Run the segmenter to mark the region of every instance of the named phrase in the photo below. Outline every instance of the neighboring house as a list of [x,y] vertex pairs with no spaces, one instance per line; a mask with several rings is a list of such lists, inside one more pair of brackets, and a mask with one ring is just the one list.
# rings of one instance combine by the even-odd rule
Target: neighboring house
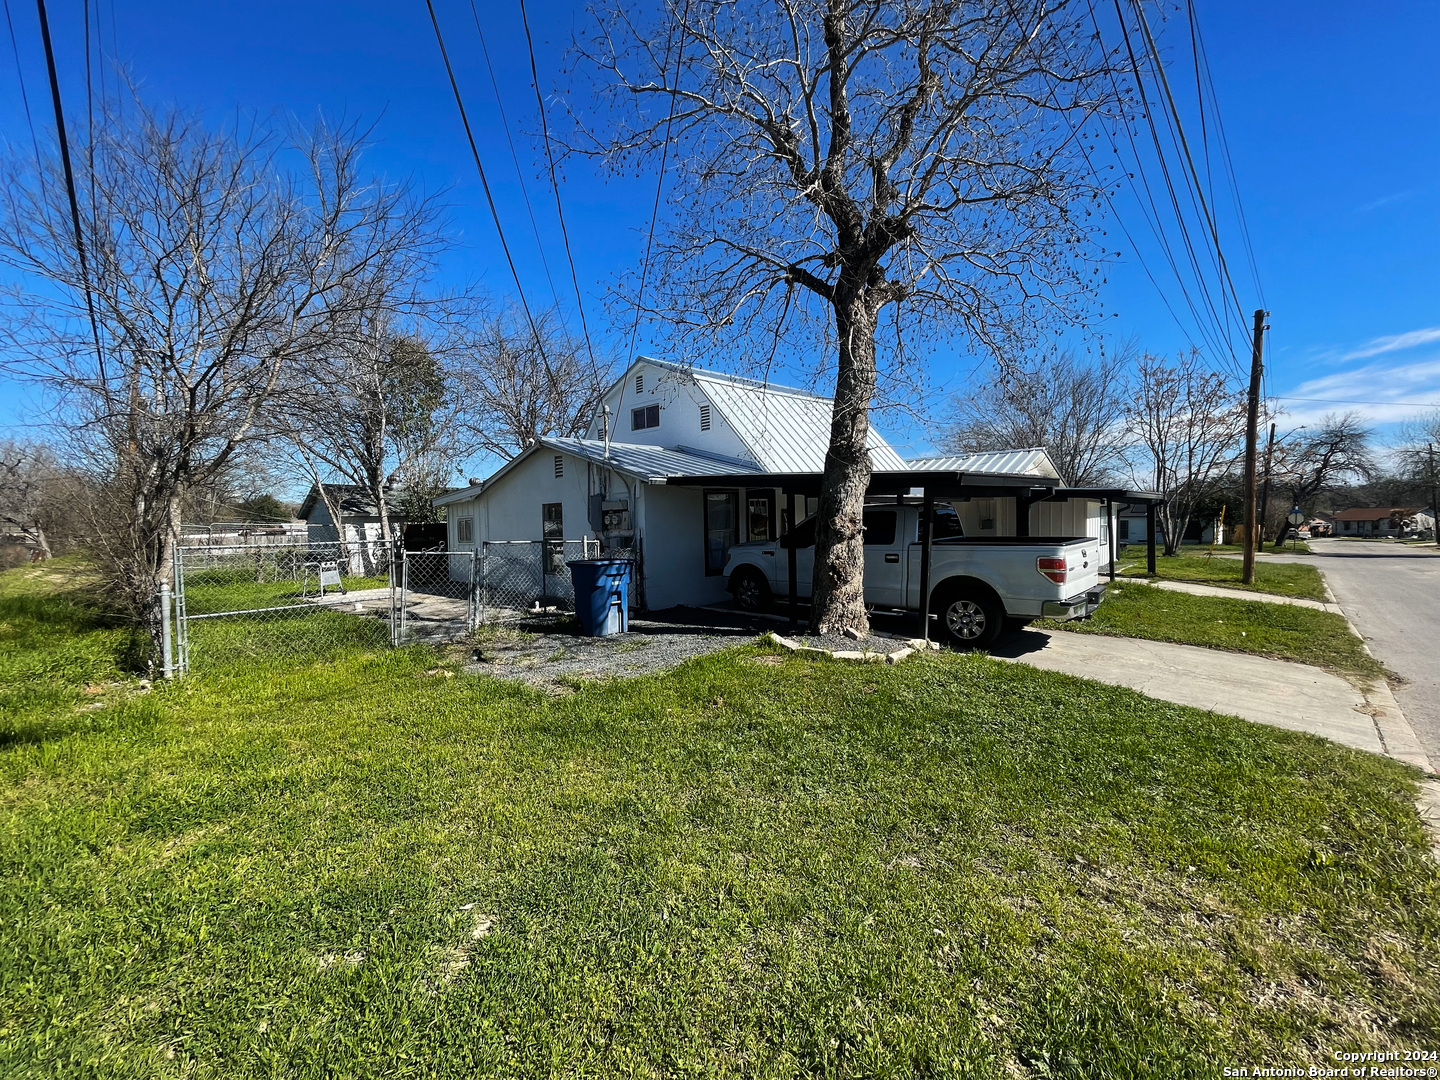
[[[639,592],[650,609],[728,601],[724,570],[731,546],[740,541],[777,539],[787,528],[786,491],[816,490],[829,444],[832,400],[799,390],[641,357],[636,359],[605,395],[596,416],[581,438],[540,438],[482,482],[434,500],[446,509],[451,551],[482,551],[485,542],[579,540],[638,560],[641,577]],[[935,458],[906,462],[873,427],[869,439],[870,464],[877,475],[956,471],[1004,473],[1012,490],[1053,492],[1063,485],[1043,449],[955,459]],[[1069,499],[1031,506],[1022,519],[1034,532],[1106,536],[1103,513],[1091,527],[1092,498],[1076,493],[1083,505],[1062,509]],[[957,501],[964,523],[978,535],[1015,535],[1017,497],[997,497]],[[796,516],[802,519],[815,512],[819,500],[797,495]]]
[[[1117,516],[1117,541],[1123,544],[1146,544],[1146,508],[1142,505],[1123,505]],[[1228,526],[1217,519],[1194,517],[1189,523],[1180,543],[1201,545],[1224,544],[1230,531]],[[1165,542],[1158,521],[1155,527],[1154,541],[1160,546]]]
[[1329,514],[1324,512],[1319,512],[1306,523],[1312,537],[1326,537],[1334,534],[1335,525],[1333,517]]
[[[374,498],[367,488],[358,485],[327,483],[325,488],[332,501],[337,503],[347,529],[347,539],[353,536],[348,530],[354,529],[353,538],[380,539],[380,514]],[[312,540],[336,540],[337,534],[330,513],[316,486],[312,484],[300,506],[297,517],[306,523]],[[405,492],[403,488],[388,489],[387,503],[392,533],[399,534],[406,523],[405,518],[395,510]]]
[[1434,529],[1435,519],[1433,510],[1417,507],[1355,507],[1336,512],[1330,515],[1335,524],[1334,536],[1370,536],[1393,537],[1407,536]]

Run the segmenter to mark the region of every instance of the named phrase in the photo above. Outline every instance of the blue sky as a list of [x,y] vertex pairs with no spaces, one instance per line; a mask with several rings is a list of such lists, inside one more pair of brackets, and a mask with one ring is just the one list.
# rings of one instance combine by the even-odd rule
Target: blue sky
[[[1254,2],[1196,0],[1271,319],[1269,390],[1288,397],[1383,402],[1440,403],[1440,70],[1433,49],[1440,36],[1440,6],[1432,2]],[[172,100],[219,116],[236,108],[311,117],[319,110],[377,122],[371,165],[392,176],[412,176],[427,189],[446,189],[459,245],[446,268],[457,279],[478,279],[498,295],[511,287],[422,3],[228,1],[178,5],[147,0],[103,0],[107,53],[112,40],[152,101]],[[604,182],[583,169],[569,170],[562,192],[592,329],[622,352],[629,327],[609,327],[600,296],[621,272],[639,263],[654,176]],[[545,304],[549,293],[483,64],[468,0],[435,0],[528,294]],[[1130,252],[1109,271],[1103,297],[1107,328],[1156,352],[1174,352],[1189,343]],[[537,115],[516,3],[477,4],[512,123],[534,131]],[[556,0],[530,0],[542,86],[551,87],[581,8]],[[79,117],[84,102],[81,4],[53,2],[51,16],[70,116]],[[11,5],[32,110],[41,121],[50,114],[34,7],[18,0]],[[556,284],[568,282],[549,192],[532,143],[516,136]],[[0,44],[0,136],[23,147],[28,141],[8,36]],[[35,415],[21,388],[0,382],[0,424],[23,424]],[[971,356],[937,356],[938,380],[957,386],[976,365]],[[1286,400],[1294,424],[1348,406]],[[1353,405],[1381,424],[1416,412],[1410,405]],[[923,449],[928,434],[915,426],[897,433],[908,449]],[[1122,196],[1117,205],[1138,237],[1144,226]],[[1245,307],[1258,306],[1247,276],[1236,274]],[[1233,262],[1241,257],[1237,236],[1221,237]],[[1150,252],[1151,265],[1167,292],[1177,291]]]

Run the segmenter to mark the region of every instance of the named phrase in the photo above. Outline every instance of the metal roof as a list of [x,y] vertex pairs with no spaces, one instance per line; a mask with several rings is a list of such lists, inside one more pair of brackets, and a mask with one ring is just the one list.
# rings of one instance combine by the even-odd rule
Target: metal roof
[[644,444],[611,442],[607,450],[605,441],[574,438],[541,437],[536,443],[505,463],[482,483],[452,492],[435,500],[433,505],[442,506],[476,497],[531,455],[544,450],[563,453],[626,473],[647,482],[663,483],[667,479],[706,475],[735,469],[752,470],[753,463],[721,455],[689,449],[682,451]]
[[1016,449],[914,459],[904,467],[917,471],[938,471],[972,473],[988,473],[1029,476],[1060,480],[1060,475],[1044,447]]
[[[830,439],[833,404],[831,400],[786,388],[768,387],[707,372],[694,371],[694,377],[767,473],[822,472]],[[872,426],[867,441],[872,469],[905,469],[905,462]]]
[[539,441],[543,446],[634,475],[648,481],[677,477],[712,474],[722,467],[752,469],[752,464],[725,456],[690,450],[675,450],[651,445],[611,441],[607,453],[604,441],[573,438],[544,438]]
[[[642,356],[636,358],[615,385],[626,385],[634,368],[644,363],[695,381],[754,457],[754,465],[767,472],[821,472],[829,444],[833,400],[800,389]],[[906,463],[872,426],[867,442],[873,469],[902,469]]]

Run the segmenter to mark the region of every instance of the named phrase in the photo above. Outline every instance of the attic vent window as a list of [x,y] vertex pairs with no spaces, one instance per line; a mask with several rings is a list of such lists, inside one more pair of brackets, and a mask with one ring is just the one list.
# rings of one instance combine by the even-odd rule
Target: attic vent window
[[711,406],[708,404],[702,404],[699,409],[700,427],[700,431],[709,431],[711,428]]
[[554,458],[554,474],[555,478],[562,478],[564,475],[564,460],[562,455],[556,455]]
[[643,374],[637,374],[635,378],[635,391],[637,395],[643,392]]

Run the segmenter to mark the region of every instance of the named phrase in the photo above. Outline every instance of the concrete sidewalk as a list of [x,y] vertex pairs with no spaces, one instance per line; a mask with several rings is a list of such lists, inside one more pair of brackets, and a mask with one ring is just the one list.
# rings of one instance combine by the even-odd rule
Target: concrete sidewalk
[[1343,745],[1391,757],[1431,772],[1431,763],[1384,683],[1363,692],[1342,678],[1315,667],[1237,653],[1152,641],[1028,628],[999,642],[994,657],[1130,688],[1158,699],[1235,716],[1259,723],[1322,736]]
[[1339,605],[1300,597],[1290,597],[1257,591],[1231,588],[1198,583],[1121,576],[1114,583],[1130,582],[1200,596],[1207,596],[1299,606],[1336,614],[1343,614]]

